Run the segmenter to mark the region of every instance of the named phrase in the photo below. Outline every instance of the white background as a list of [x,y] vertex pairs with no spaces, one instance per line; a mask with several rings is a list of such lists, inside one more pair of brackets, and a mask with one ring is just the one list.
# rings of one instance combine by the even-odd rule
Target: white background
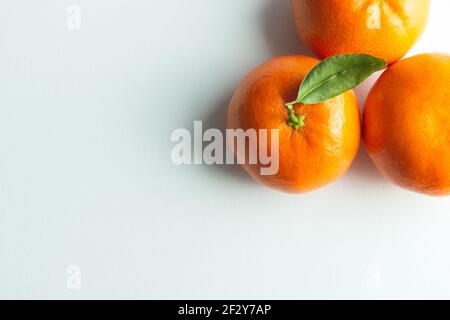
[[[432,198],[404,191],[384,181],[362,150],[345,177],[333,185],[307,195],[287,195],[256,184],[237,166],[174,166],[170,160],[171,134],[176,127],[192,130],[193,120],[203,120],[205,127],[224,128],[227,104],[237,84],[247,72],[270,57],[283,54],[310,54],[297,39],[292,25],[288,0],[103,0],[1,0],[0,5],[0,298],[395,298],[450,298],[450,198]],[[448,16],[450,1],[434,0],[429,27],[412,53],[435,51],[450,52]],[[81,8],[81,30],[69,31],[66,25],[66,7],[74,4]],[[66,268],[71,265],[81,267],[81,290],[68,290]],[[368,86],[357,88],[362,102]]]

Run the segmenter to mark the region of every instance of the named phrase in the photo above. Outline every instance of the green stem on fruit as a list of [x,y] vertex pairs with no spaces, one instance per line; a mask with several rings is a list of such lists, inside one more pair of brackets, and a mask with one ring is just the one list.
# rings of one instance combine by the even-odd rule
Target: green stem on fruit
[[293,110],[293,105],[297,103],[296,102],[292,102],[285,104],[286,109],[287,107],[288,113],[288,119],[287,123],[296,130],[300,129],[305,125],[304,120],[305,120],[305,116],[301,114],[296,114],[294,108]]

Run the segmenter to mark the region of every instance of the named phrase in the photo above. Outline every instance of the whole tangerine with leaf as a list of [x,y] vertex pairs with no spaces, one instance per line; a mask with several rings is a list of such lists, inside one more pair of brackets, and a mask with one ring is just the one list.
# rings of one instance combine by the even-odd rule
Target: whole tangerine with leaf
[[404,188],[429,195],[441,196],[450,194],[450,55],[444,54],[421,54],[398,62],[387,69],[375,84],[368,96],[364,112],[364,138],[367,149],[376,166],[387,179]]
[[[285,56],[272,59],[253,70],[240,84],[230,103],[228,113],[228,129],[253,129],[278,130],[279,171],[273,175],[260,175],[261,169],[265,165],[260,161],[255,164],[244,163],[243,167],[254,179],[266,185],[284,192],[299,193],[311,191],[331,183],[343,175],[349,168],[357,153],[360,143],[360,115],[357,99],[351,89],[364,80],[372,73],[386,67],[386,61],[367,55],[338,55],[322,61],[306,56]],[[270,141],[258,141],[258,149],[261,144],[270,145]],[[246,154],[252,152],[246,143]]]
[[414,44],[425,29],[430,7],[430,0],[291,0],[294,20],[298,33],[303,40],[321,59],[338,54],[366,53],[383,59],[391,64],[402,58]]

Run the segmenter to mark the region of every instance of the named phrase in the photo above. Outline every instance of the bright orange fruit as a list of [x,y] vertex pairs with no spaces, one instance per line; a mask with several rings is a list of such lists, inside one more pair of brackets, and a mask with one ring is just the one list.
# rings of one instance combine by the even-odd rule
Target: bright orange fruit
[[390,64],[402,58],[416,41],[425,28],[431,0],[292,0],[292,4],[295,23],[299,34],[306,44],[322,58],[338,54],[357,54],[361,53],[370,54],[384,59]]
[[352,90],[319,104],[311,105],[298,104],[294,106],[295,114],[304,116],[303,126],[297,129],[288,123],[288,112],[285,104],[296,99],[300,84],[309,71],[318,64],[319,60],[303,56],[287,56],[273,59],[260,66],[250,73],[241,83],[230,103],[228,114],[228,129],[279,129],[279,170],[277,174],[269,176],[264,176],[260,174],[261,163],[243,165],[246,171],[257,180],[269,186],[285,192],[296,193],[311,191],[327,184],[342,176],[350,166],[357,152],[360,142],[360,116],[357,100]]
[[432,195],[450,195],[450,56],[439,54],[423,54],[397,62],[384,72],[371,91],[367,99],[364,114],[364,136],[367,149],[374,162],[384,176],[396,184],[408,189]]

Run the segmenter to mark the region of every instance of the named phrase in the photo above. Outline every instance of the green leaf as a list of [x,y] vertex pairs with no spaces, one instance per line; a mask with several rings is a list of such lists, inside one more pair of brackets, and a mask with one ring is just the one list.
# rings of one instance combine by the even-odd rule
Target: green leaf
[[298,95],[297,100],[291,104],[295,103],[314,104],[319,103],[337,96],[357,86],[375,72],[383,69],[387,67],[387,63],[382,59],[377,58],[370,55],[360,54],[349,54],[347,55],[338,55],[325,59],[310,71],[301,84]]

